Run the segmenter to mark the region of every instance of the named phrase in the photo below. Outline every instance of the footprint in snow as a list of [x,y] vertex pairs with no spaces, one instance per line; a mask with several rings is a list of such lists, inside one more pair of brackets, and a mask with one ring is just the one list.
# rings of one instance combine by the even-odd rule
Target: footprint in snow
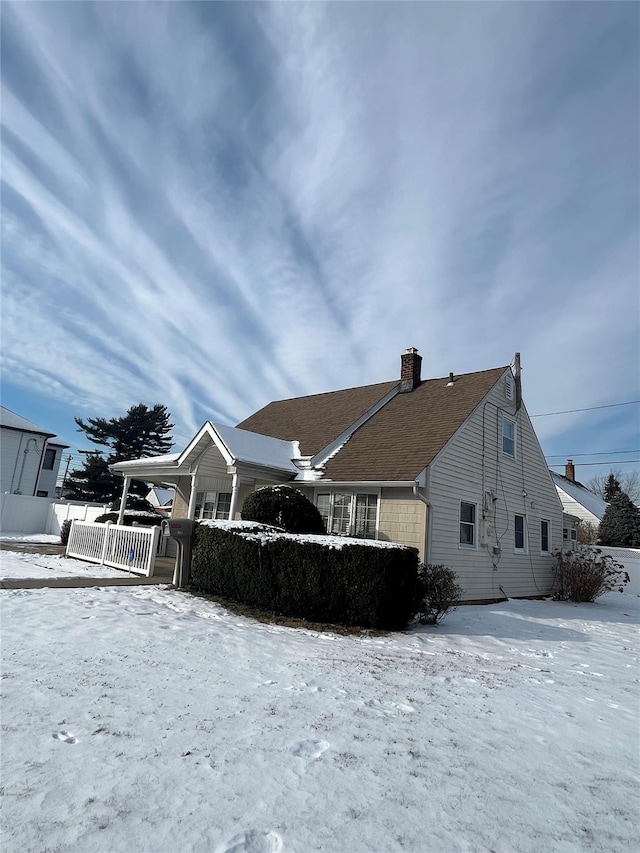
[[53,733],[52,736],[54,739],[59,740],[65,743],[73,744],[77,743],[77,739],[70,733],[66,731],[62,730],[62,731]]
[[326,741],[315,741],[309,740],[295,743],[290,747],[290,751],[294,756],[311,760],[319,758],[331,745]]
[[250,829],[242,832],[236,835],[229,841],[217,847],[215,853],[280,853],[282,850],[282,839],[277,833],[270,831],[265,831]]

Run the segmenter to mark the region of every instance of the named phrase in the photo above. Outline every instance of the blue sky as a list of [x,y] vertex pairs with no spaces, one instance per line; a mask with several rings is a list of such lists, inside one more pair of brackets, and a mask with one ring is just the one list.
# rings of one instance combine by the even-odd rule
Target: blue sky
[[[67,3],[2,3],[2,404],[85,448],[72,417],[119,416],[133,403],[165,403],[173,415],[177,443],[185,443],[205,419],[234,424],[271,400],[394,379],[405,347],[419,347],[425,378],[495,367],[522,353],[524,398],[531,415],[640,400],[640,225],[639,6],[627,3]],[[638,450],[640,406],[629,405],[533,420],[547,455]],[[602,456],[622,470],[637,468],[637,453]],[[577,470],[583,480],[600,470],[596,466]]]

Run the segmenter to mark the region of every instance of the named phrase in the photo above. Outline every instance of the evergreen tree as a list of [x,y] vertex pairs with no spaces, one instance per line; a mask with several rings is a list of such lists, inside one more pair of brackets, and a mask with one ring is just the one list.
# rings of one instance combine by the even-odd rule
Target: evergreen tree
[[616,495],[620,495],[622,491],[620,483],[612,472],[608,477],[604,486],[603,495],[604,500],[610,503]]
[[97,451],[79,451],[86,457],[82,468],[72,470],[65,480],[64,498],[86,502],[111,503],[117,493],[118,485],[114,477],[108,469],[108,461]]
[[[144,403],[130,407],[123,417],[107,419],[101,418],[88,418],[86,422],[79,418],[74,418],[80,431],[84,432],[88,440],[110,452],[98,450],[80,451],[86,458],[83,468],[74,470],[66,482],[66,496],[77,499],[90,501],[111,502],[120,497],[122,489],[122,479],[111,474],[107,467],[117,462],[159,455],[168,452],[172,445],[170,415],[164,405],[157,404],[150,409]],[[144,482],[132,480],[128,494],[140,497],[146,495],[148,488]],[[127,507],[132,503],[128,499]]]
[[617,494],[614,494],[600,524],[598,542],[602,545],[616,547],[640,547],[640,510],[633,503],[627,494],[621,491]]

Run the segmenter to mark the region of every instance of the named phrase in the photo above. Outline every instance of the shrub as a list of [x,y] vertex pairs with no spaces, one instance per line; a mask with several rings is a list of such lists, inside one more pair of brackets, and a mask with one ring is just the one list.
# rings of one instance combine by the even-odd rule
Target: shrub
[[[151,526],[160,525],[163,519],[158,513],[141,511],[125,511],[123,522],[125,526],[132,526],[134,522],[142,526]],[[117,524],[119,513],[114,511],[102,514],[94,520],[99,523],[104,523],[109,521]]]
[[461,599],[464,590],[456,583],[457,575],[453,570],[443,565],[422,564],[418,565],[416,603],[417,610],[416,617],[421,624],[438,624],[445,615],[454,609]]
[[554,551],[554,571],[556,578],[557,590],[554,595],[555,600],[567,600],[575,602],[591,602],[606,592],[616,589],[620,592],[624,592],[624,586],[630,579],[623,566],[618,563],[609,555],[603,554],[601,550],[596,548],[583,548],[573,551]]
[[191,587],[196,591],[217,595],[273,612],[314,621],[395,630],[405,628],[415,611],[415,590],[418,558],[416,550],[400,546],[383,548],[349,540],[328,539],[324,542],[294,537],[274,528],[259,524],[237,531],[201,524],[196,527],[192,548]]
[[66,546],[68,542],[69,537],[72,523],[72,519],[66,519],[62,524],[60,533],[60,537],[61,545]]
[[293,533],[325,534],[325,528],[323,520],[317,508],[297,489],[288,485],[263,487],[250,494],[244,501],[241,515],[242,519],[281,527],[288,532]]

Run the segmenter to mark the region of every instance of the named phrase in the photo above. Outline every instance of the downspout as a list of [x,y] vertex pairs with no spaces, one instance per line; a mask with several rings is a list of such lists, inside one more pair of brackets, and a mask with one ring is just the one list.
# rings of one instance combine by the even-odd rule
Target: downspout
[[235,516],[238,501],[240,484],[238,474],[237,472],[232,474],[232,491],[230,508],[229,513],[229,520],[233,520]]
[[421,493],[418,481],[416,481],[413,486],[413,493],[416,498],[426,505],[427,509],[427,524],[425,528],[424,562],[427,566],[430,562],[430,557],[432,537],[433,521],[433,510],[432,503]]
[[124,525],[124,518],[126,507],[126,501],[131,480],[131,476],[124,476],[123,487],[117,523],[119,525]]

